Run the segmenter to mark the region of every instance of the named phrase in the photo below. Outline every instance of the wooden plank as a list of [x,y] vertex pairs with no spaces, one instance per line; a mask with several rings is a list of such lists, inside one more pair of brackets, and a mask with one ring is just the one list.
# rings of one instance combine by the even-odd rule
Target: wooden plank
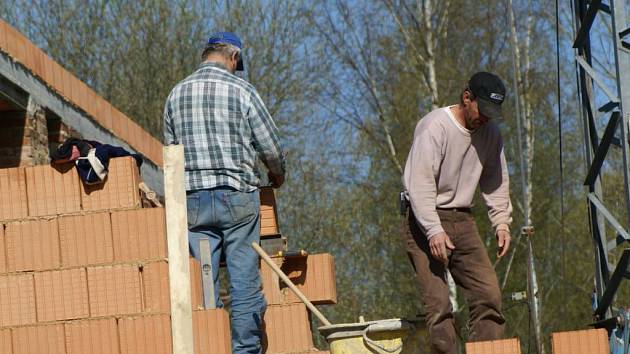
[[173,353],[193,354],[193,335],[192,312],[190,284],[189,254],[187,220],[186,197],[184,186],[184,151],[182,145],[173,145],[164,147],[164,184],[169,263],[169,280],[171,303],[171,326],[173,349]]

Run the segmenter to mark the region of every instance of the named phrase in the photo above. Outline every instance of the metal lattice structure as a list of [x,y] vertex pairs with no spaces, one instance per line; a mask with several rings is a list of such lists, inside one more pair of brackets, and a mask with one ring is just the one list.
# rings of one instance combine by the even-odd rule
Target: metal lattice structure
[[[620,147],[624,180],[624,196],[628,219],[624,223],[630,226],[630,195],[628,165],[629,159],[628,124],[630,120],[630,29],[627,22],[625,4],[629,0],[609,0],[609,4],[605,4],[600,0],[573,0],[575,34],[574,47],[584,135],[588,172],[584,183],[588,188],[588,204],[592,237],[595,249],[596,264],[594,304],[594,314],[597,326],[609,328],[611,336],[625,327],[619,319],[625,317],[625,312],[614,307],[615,295],[622,280],[630,277],[628,266],[630,262],[630,248],[623,249],[616,264],[611,264],[612,252],[619,252],[621,247],[630,241],[628,227],[614,217],[603,198],[601,175],[602,167],[610,149]],[[615,66],[607,69],[616,76],[614,84],[616,90],[611,89],[610,81],[602,77],[593,67],[593,62],[597,62],[591,48],[592,27],[597,16],[610,16],[611,32],[611,48],[614,58],[607,53],[608,59],[597,61],[604,64],[612,59]],[[595,107],[596,97],[600,99],[604,96],[608,102],[600,107]],[[614,229],[615,237],[606,237],[606,225]],[[602,135],[598,135],[598,127],[608,119]],[[598,32],[598,36],[606,35]]]

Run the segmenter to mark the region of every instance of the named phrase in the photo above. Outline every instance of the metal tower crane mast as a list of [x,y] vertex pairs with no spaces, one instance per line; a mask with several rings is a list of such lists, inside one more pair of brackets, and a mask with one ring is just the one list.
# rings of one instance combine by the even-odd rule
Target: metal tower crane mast
[[[610,0],[607,5],[600,0],[573,0],[574,24],[576,36],[574,43],[578,85],[581,107],[581,116],[583,121],[585,154],[588,172],[583,184],[589,188],[587,193],[592,239],[595,249],[596,264],[595,275],[594,314],[597,326],[608,328],[611,335],[612,352],[617,353],[615,345],[623,345],[625,354],[628,344],[628,338],[621,333],[630,331],[629,326],[630,311],[617,309],[613,306],[617,290],[623,278],[629,278],[630,248],[624,248],[616,264],[611,264],[612,252],[616,252],[630,240],[628,229],[630,225],[629,150],[628,134],[630,117],[630,35],[624,2],[629,0]],[[621,148],[624,180],[624,197],[628,220],[618,221],[607,207],[603,198],[601,178],[601,170],[610,148]],[[595,58],[591,46],[592,26],[597,16],[611,16],[611,48],[614,53],[614,67],[608,70],[615,75],[614,85],[615,89],[611,90],[610,80],[606,81],[592,66]],[[605,97],[608,102],[600,107],[595,107],[596,94],[598,98]],[[614,229],[615,237],[607,237],[605,231],[607,225]],[[603,133],[599,134],[598,127],[605,125]],[[614,341],[614,337],[626,339]],[[611,60],[600,60],[602,64]]]

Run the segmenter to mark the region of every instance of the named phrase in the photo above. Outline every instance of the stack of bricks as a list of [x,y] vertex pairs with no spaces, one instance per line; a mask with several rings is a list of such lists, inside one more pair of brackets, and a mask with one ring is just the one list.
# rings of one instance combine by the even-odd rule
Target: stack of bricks
[[[264,332],[263,345],[265,352],[269,354],[284,353],[329,353],[319,351],[314,346],[312,338],[311,313],[293,292],[282,282],[277,274],[266,263],[261,262],[261,276],[263,287],[263,293],[268,305],[264,318]],[[337,302],[334,265],[334,258],[329,254],[317,254],[289,257],[271,254],[272,259],[307,298],[315,305],[333,304]],[[261,188],[261,238],[274,235],[279,233],[275,197],[271,188]]]
[[[133,157],[111,159],[106,183],[89,187],[82,184],[73,166],[59,170],[49,165],[0,169],[0,292],[0,354],[103,354],[172,353],[165,216],[162,208],[142,208],[138,189],[139,173]],[[202,296],[199,281],[192,281],[195,354],[226,354],[231,352],[228,314],[223,310],[200,310]],[[191,259],[191,279],[200,279],[199,263]]]
[[505,339],[489,341],[473,342],[466,343],[466,353],[469,354],[521,354],[520,346],[520,342],[518,338],[511,338],[509,339]]
[[[586,330],[581,330],[551,333],[552,354],[606,354],[610,353],[610,348],[608,334],[605,329],[590,329]],[[466,354],[521,354],[519,339],[515,338],[510,339],[466,343]]]
[[607,354],[611,352],[609,343],[608,334],[605,329],[590,329],[586,330],[582,330],[552,333],[552,354]]

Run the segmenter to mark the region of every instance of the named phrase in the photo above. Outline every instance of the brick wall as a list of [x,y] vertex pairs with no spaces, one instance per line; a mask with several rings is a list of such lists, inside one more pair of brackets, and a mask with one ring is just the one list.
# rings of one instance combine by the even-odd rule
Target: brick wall
[[[0,169],[0,352],[8,354],[29,353],[82,354],[171,353],[170,305],[164,208],[141,209],[138,194],[139,174],[133,158],[111,159],[109,176],[103,186],[84,188],[73,168],[56,168],[49,165]],[[199,310],[202,296],[198,281],[192,288],[195,330],[200,335],[195,341],[196,354],[230,354],[229,318],[224,310]],[[200,281],[200,270],[197,261],[191,260],[193,279]]]
[[[0,169],[0,352],[10,354],[27,353],[92,354],[171,353],[170,306],[165,212],[163,208],[142,208],[139,199],[139,175],[134,160],[130,157],[111,159],[109,176],[104,185],[86,188],[80,181],[74,168],[56,168],[49,165]],[[309,311],[263,267],[265,294],[270,305],[264,318],[265,328],[264,345],[267,353],[295,353],[314,352]],[[226,354],[231,352],[229,317],[225,310],[202,310],[201,270],[198,261],[190,259],[195,354]],[[323,254],[299,258],[276,258],[285,271],[312,300],[319,303],[335,303],[334,264],[331,255]]]

